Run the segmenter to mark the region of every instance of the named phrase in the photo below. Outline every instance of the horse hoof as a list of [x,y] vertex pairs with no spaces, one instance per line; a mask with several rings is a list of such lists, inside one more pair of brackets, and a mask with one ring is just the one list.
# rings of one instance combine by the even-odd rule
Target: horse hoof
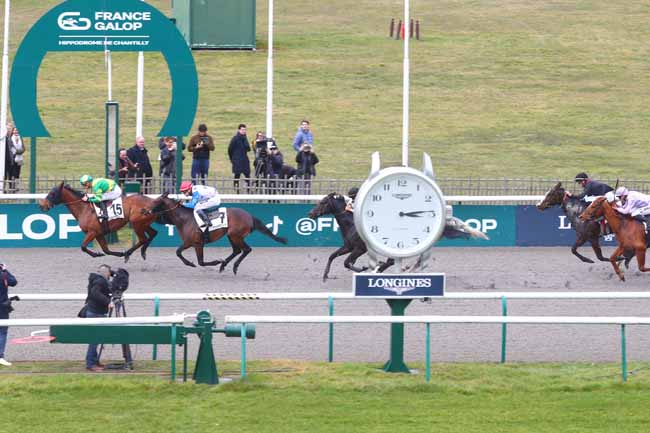
[[233,268],[233,271],[234,275],[237,275],[237,268]]
[[586,264],[587,263],[593,264],[595,262],[592,259],[586,258],[583,260]]
[[144,261],[145,259],[146,261],[146,253],[147,252],[143,251],[142,250],[141,255]]
[[191,267],[195,267],[197,266],[193,263],[191,262],[187,262],[189,263],[186,263],[186,265]]
[[124,257],[124,262],[127,263],[128,263],[128,262],[130,258],[130,254],[125,254]]

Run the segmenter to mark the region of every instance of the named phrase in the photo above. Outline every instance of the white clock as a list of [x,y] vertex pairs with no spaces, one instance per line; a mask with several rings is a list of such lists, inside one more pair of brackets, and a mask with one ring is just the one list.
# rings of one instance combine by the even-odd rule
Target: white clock
[[369,252],[395,259],[418,256],[426,253],[440,237],[444,229],[446,217],[446,206],[443,194],[435,182],[429,155],[424,155],[424,172],[407,167],[391,167],[379,170],[379,154],[373,154],[373,167],[369,178],[361,187],[355,199],[354,219],[358,232],[369,248]]

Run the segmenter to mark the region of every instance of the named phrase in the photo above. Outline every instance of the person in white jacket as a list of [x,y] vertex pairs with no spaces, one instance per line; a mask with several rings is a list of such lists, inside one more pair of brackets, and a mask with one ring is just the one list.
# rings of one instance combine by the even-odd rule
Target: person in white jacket
[[11,173],[9,174],[10,184],[9,189],[13,192],[17,192],[17,181],[20,177],[22,167],[24,163],[24,157],[25,147],[21,137],[17,128],[13,127],[11,131],[10,138],[9,148],[13,162],[11,166]]
[[625,187],[618,187],[615,193],[615,198],[619,200],[616,209],[620,214],[628,215],[645,224],[647,230],[647,221],[646,217],[650,214],[650,196],[636,191],[630,191]]

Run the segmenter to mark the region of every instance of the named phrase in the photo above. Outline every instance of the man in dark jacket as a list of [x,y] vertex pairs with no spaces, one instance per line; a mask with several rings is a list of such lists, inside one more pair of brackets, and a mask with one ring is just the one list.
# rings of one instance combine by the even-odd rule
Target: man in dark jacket
[[191,137],[188,146],[188,151],[193,153],[193,158],[191,170],[191,176],[194,184],[198,184],[199,180],[201,184],[205,185],[209,170],[209,164],[210,152],[214,151],[215,149],[213,138],[207,134],[208,129],[205,124],[200,124],[198,128],[198,134]]
[[[6,269],[6,265],[4,263],[0,263],[0,319],[9,319],[9,314],[11,311],[11,302],[8,296],[8,286],[16,286],[17,282],[16,278]],[[4,358],[4,353],[6,345],[8,331],[8,327],[4,326],[0,326],[0,366],[11,366],[12,364]]]
[[298,194],[310,194],[311,190],[311,178],[316,175],[315,165],[318,164],[319,160],[317,156],[313,151],[313,146],[309,143],[305,142],[300,148],[300,150],[296,155],[297,170],[296,175],[298,182]]
[[602,196],[608,192],[613,190],[613,188],[606,184],[595,180],[590,178],[586,173],[582,172],[577,174],[574,180],[583,187],[583,192],[575,196],[577,198],[589,202],[593,201],[593,197]]
[[237,133],[232,138],[229,145],[228,153],[232,166],[232,171],[234,175],[234,186],[238,194],[239,192],[239,179],[243,173],[247,185],[247,189],[249,189],[250,168],[250,162],[247,154],[251,149],[246,134],[246,124],[239,124]]
[[[109,280],[112,273],[111,268],[107,265],[101,265],[98,270],[98,273],[92,273],[89,275],[88,292],[86,303],[87,307],[86,314],[86,318],[100,317],[104,317],[108,314],[109,308],[113,308]],[[102,371],[103,367],[99,362],[97,350],[98,344],[89,344],[86,357],[86,369],[93,372]]]
[[140,182],[142,186],[141,190],[143,194],[150,193],[150,185],[153,172],[148,153],[148,151],[145,147],[145,141],[144,137],[140,136],[136,138],[136,144],[127,151],[127,156],[133,163],[136,170],[136,180]]

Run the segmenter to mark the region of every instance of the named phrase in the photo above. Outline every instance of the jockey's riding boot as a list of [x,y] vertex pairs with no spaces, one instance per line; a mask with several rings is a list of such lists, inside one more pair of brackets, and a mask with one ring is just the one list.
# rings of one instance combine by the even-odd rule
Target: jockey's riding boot
[[106,202],[100,200],[99,205],[101,213],[101,214],[99,218],[104,233],[108,233],[109,231],[108,218],[108,213],[106,205]]
[[203,235],[203,239],[204,243],[208,243],[210,240],[210,233],[209,233],[211,225],[212,225],[210,220],[208,216],[204,210],[197,210],[196,212],[198,216],[202,219],[205,224],[205,229],[202,231]]

